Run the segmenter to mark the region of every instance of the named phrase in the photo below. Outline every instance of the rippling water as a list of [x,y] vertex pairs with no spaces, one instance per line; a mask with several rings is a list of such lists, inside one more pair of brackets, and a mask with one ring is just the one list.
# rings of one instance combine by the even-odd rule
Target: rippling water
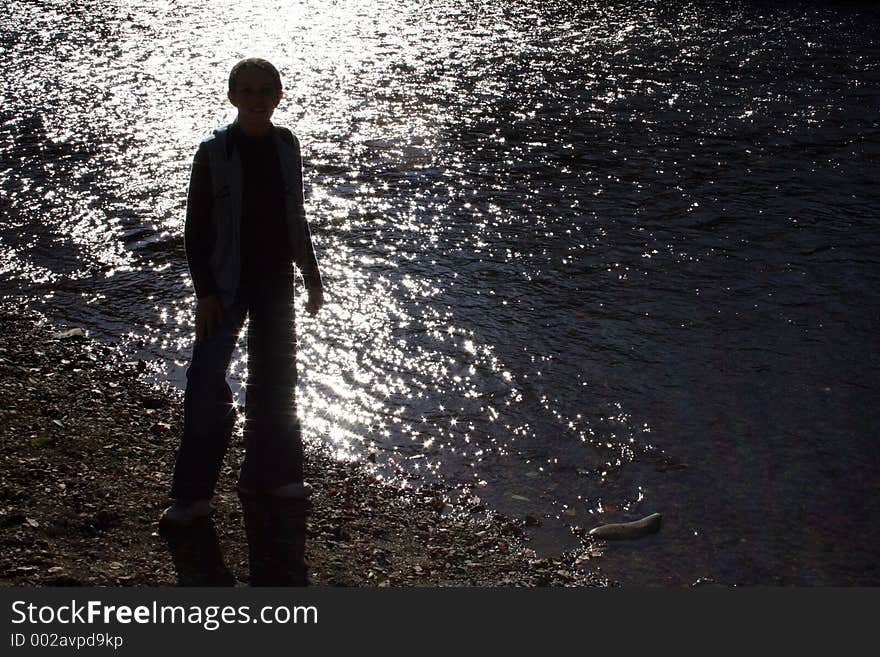
[[541,553],[581,548],[576,529],[662,511],[665,525],[657,537],[609,548],[585,566],[623,583],[687,585],[703,578],[725,584],[877,584],[880,482],[877,409],[880,266],[877,172],[880,159],[878,11],[851,3],[653,2],[511,2],[502,7],[475,1],[212,2],[74,1],[47,0],[4,4],[0,95],[0,294],[32,305],[57,323],[85,326],[100,339],[121,340],[127,353],[148,359],[159,377],[182,386],[193,306],[182,241],[187,173],[196,144],[210,129],[233,118],[224,87],[230,65],[243,56],[264,55],[281,68],[287,91],[275,121],[293,128],[304,144],[308,206],[330,301],[318,319],[300,317],[301,411],[309,439],[327,444],[343,458],[369,459],[413,484],[440,477],[504,513],[542,519],[532,536]]

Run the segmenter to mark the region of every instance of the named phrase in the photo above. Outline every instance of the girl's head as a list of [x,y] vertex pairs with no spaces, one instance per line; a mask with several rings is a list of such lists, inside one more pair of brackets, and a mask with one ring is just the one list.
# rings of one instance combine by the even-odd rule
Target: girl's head
[[257,135],[263,134],[269,129],[271,117],[282,97],[282,86],[279,72],[272,64],[265,60],[257,58],[249,58],[240,61],[233,67],[229,77],[228,99],[238,110],[238,123],[246,134]]

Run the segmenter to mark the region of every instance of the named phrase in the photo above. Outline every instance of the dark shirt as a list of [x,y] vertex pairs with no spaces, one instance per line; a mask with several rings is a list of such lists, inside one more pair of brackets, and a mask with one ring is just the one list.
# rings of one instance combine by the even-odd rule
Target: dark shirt
[[284,203],[284,184],[274,136],[271,132],[263,137],[248,137],[234,126],[230,131],[230,138],[235,140],[234,148],[238,147],[242,166],[243,180],[241,229],[241,280],[243,284],[255,283],[266,278],[292,273],[293,253],[288,233]]
[[[303,273],[307,287],[321,287],[320,278],[307,224],[301,243],[291,244],[286,218],[283,176],[273,133],[257,138],[247,137],[235,123],[230,129],[228,147],[238,151],[242,166],[241,265],[241,284],[257,283],[267,278],[293,274],[292,263],[296,262]],[[218,293],[209,262],[215,236],[212,218],[213,192],[209,157],[206,144],[201,144],[194,158],[188,195],[185,231],[185,245],[187,258],[197,298]],[[289,131],[281,130],[282,137],[293,146],[294,140]]]

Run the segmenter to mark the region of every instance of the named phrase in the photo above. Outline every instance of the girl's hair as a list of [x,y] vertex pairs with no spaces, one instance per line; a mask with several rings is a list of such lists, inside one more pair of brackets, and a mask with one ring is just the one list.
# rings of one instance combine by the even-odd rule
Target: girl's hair
[[271,75],[278,89],[282,89],[281,77],[279,71],[269,61],[259,58],[246,58],[236,63],[233,67],[229,75],[228,83],[230,92],[234,92],[237,79],[242,70],[251,67],[265,71]]

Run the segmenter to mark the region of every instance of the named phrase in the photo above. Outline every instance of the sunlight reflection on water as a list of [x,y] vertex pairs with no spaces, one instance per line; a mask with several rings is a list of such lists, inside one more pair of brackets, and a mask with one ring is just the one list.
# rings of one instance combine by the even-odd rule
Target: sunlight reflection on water
[[[327,444],[341,458],[375,458],[385,474],[416,482],[440,476],[512,515],[537,514],[558,545],[572,544],[566,528],[665,511],[664,542],[642,548],[643,565],[606,566],[613,576],[683,585],[707,575],[722,581],[857,582],[874,554],[856,549],[845,558],[814,557],[878,510],[863,500],[876,459],[875,422],[856,413],[876,389],[876,193],[868,174],[877,164],[877,43],[854,14],[764,12],[741,7],[712,15],[695,3],[672,10],[661,3],[519,3],[497,8],[469,2],[356,2],[240,3],[222,0],[205,9],[197,2],[20,3],[3,21],[2,220],[0,263],[4,294],[32,299],[55,321],[85,325],[103,339],[119,339],[163,369],[161,375],[180,386],[189,352],[193,303],[181,240],[187,176],[195,146],[212,128],[233,118],[224,93],[229,67],[242,56],[263,55],[280,67],[286,92],[275,122],[291,127],[303,141],[309,213],[328,291],[328,304],[317,321],[300,314],[300,411],[309,439]],[[857,481],[842,493],[854,510],[830,533],[805,533],[802,508],[821,509],[842,490],[816,453]],[[780,536],[744,545],[767,522]],[[232,373],[240,380],[247,366],[239,356]]]

